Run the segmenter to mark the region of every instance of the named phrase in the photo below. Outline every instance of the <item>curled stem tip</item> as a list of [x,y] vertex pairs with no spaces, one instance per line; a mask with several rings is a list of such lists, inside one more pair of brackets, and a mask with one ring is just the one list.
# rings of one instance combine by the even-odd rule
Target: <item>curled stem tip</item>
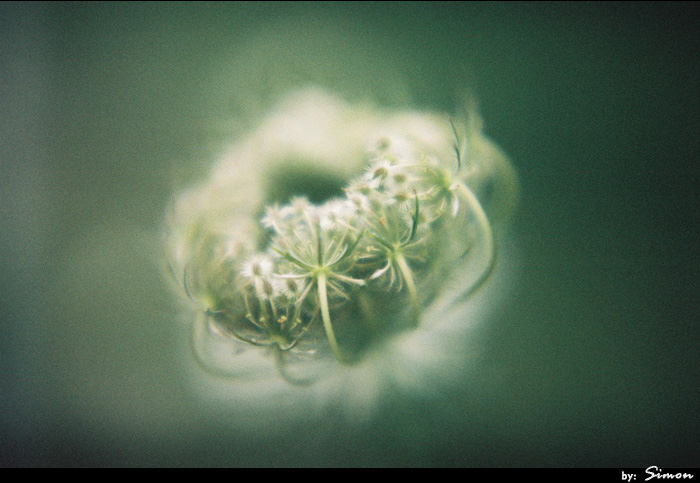
[[275,347],[275,357],[276,367],[279,374],[282,379],[286,382],[294,386],[308,386],[315,382],[312,378],[301,379],[290,374],[287,368],[286,362],[284,358],[285,356],[285,350],[279,347]]
[[460,182],[457,188],[459,192],[473,211],[476,217],[477,222],[483,234],[485,242],[485,251],[488,257],[486,265],[481,274],[464,296],[470,295],[486,281],[492,272],[495,266],[497,257],[497,251],[492,227],[488,218],[482,206],[471,189]]

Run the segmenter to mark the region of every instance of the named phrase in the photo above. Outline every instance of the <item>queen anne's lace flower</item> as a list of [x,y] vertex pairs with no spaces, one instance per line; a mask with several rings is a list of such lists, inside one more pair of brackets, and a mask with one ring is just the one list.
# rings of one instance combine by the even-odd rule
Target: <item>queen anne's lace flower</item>
[[[254,378],[266,381],[273,367],[285,382],[306,385],[343,384],[351,370],[371,378],[368,364],[385,364],[387,369],[399,363],[389,359],[408,335],[425,338],[427,319],[484,283],[494,267],[496,247],[491,223],[475,191],[500,187],[493,173],[509,172],[504,156],[480,134],[478,118],[470,119],[463,135],[448,117],[409,112],[393,113],[365,107],[352,107],[316,90],[295,95],[253,133],[239,143],[219,165],[210,181],[185,194],[175,205],[169,227],[168,251],[171,270],[198,314],[191,340],[199,361],[206,370],[228,376],[233,385]],[[332,185],[339,179],[347,180],[332,198],[311,201],[292,184],[308,175]],[[290,186],[280,186],[277,171],[289,172]],[[292,195],[284,201],[277,196],[282,189]]]

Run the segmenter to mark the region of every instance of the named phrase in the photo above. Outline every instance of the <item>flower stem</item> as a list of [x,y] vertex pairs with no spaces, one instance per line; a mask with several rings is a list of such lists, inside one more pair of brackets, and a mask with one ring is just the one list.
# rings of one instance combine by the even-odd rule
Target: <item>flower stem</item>
[[497,254],[492,227],[483,208],[471,189],[462,183],[459,183],[457,188],[475,214],[478,223],[484,235],[485,241],[485,248],[488,258],[487,263],[482,273],[465,295],[469,295],[483,284],[490,275],[496,263]]
[[412,272],[405,258],[402,253],[395,254],[395,259],[402,276],[404,279],[408,290],[412,308],[413,318],[413,323],[414,327],[418,325],[421,309],[420,303]]
[[335,355],[339,361],[344,361],[345,359],[339,348],[332,326],[330,317],[327,294],[327,283],[326,274],[322,272],[323,273],[318,274],[316,282],[318,289],[318,294],[321,307],[322,318],[327,337]]

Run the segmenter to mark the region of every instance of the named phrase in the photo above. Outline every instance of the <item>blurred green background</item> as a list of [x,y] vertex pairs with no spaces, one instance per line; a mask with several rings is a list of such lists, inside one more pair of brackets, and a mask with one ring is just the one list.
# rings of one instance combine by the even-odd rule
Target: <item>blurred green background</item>
[[[0,316],[0,465],[147,465],[356,465],[697,467],[700,462],[699,266],[698,243],[700,100],[698,13],[689,3],[346,3],[136,4],[1,4],[0,9]],[[271,434],[243,435],[223,415],[201,405],[188,388],[175,320],[178,311],[160,271],[160,229],[169,197],[183,185],[206,174],[218,147],[246,126],[228,119],[253,119],[270,99],[308,79],[324,83],[355,100],[368,95],[389,106],[409,104],[453,113],[459,95],[471,91],[479,99],[488,134],[510,154],[523,182],[521,205],[505,243],[517,257],[519,282],[482,329],[485,356],[475,371],[482,374],[456,393],[435,395],[432,401],[394,400],[373,425],[357,427],[327,418],[314,425],[291,425]]]

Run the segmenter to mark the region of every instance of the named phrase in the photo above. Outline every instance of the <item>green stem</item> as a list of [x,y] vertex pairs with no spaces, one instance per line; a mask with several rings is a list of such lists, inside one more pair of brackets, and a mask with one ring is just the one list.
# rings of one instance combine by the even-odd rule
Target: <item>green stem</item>
[[405,258],[402,253],[398,253],[395,257],[396,262],[408,289],[412,307],[413,317],[413,322],[414,326],[417,326],[420,318],[421,307],[412,272]]
[[316,283],[317,283],[319,299],[321,307],[322,318],[327,337],[336,357],[340,361],[344,361],[345,359],[340,350],[332,327],[329,310],[327,294],[327,279],[325,273],[322,272],[318,275]]
[[462,195],[475,214],[478,223],[484,235],[485,241],[485,248],[488,258],[486,267],[479,278],[475,282],[470,290],[464,295],[469,295],[480,286],[489,276],[493,270],[496,262],[497,253],[495,244],[493,231],[488,218],[483,208],[471,189],[459,182],[458,187],[459,191]]

